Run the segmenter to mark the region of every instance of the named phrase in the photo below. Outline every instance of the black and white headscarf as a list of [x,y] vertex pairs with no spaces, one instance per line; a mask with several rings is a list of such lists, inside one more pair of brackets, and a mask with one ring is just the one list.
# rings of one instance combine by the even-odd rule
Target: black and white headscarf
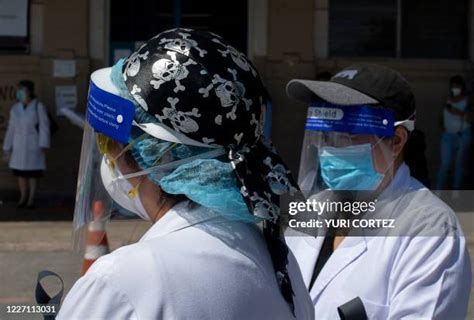
[[158,121],[170,128],[194,140],[210,145],[217,145],[225,147],[239,182],[241,193],[251,213],[265,220],[264,233],[283,295],[293,311],[293,294],[287,268],[287,248],[281,235],[279,225],[279,198],[282,194],[296,192],[298,188],[288,169],[273,147],[264,143],[261,138],[263,122],[262,120],[268,97],[257,70],[244,54],[238,51],[222,38],[216,34],[188,29],[173,29],[159,34],[148,41],[125,61],[123,69],[123,78],[131,94],[141,107]]

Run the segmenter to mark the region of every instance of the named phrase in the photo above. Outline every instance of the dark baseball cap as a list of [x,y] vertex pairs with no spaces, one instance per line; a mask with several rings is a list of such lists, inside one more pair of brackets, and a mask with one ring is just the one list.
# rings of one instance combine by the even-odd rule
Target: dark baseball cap
[[354,64],[344,69],[336,74],[328,81],[318,81],[298,79],[291,80],[287,85],[287,92],[288,96],[297,100],[308,103],[320,99],[334,104],[343,105],[358,105],[362,104],[377,105],[393,110],[395,114],[395,121],[409,120],[413,120],[415,116],[415,98],[407,81],[397,72],[389,68],[383,66],[372,64]]

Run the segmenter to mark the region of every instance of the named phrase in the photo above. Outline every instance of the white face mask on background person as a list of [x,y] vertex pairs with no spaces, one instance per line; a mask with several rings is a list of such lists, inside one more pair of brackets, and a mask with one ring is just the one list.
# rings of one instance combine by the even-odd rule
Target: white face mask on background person
[[462,88],[453,87],[455,88],[451,88],[451,91],[452,95],[456,97],[461,95],[462,90],[460,89]]
[[134,213],[142,219],[147,221],[151,220],[144,207],[141,201],[139,194],[132,198],[128,196],[129,191],[133,189],[132,185],[127,179],[123,178],[116,178],[122,176],[121,172],[117,167],[115,168],[116,176],[114,174],[111,168],[107,165],[105,157],[103,157],[100,168],[101,178],[104,186],[111,198],[121,206],[129,211]]

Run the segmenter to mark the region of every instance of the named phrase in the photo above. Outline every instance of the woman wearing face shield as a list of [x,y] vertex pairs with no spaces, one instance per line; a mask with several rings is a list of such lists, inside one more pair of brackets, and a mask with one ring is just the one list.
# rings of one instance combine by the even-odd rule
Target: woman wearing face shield
[[50,147],[50,133],[49,120],[45,106],[38,99],[35,94],[34,83],[29,80],[23,80],[18,83],[16,94],[17,103],[11,108],[8,126],[3,144],[4,159],[9,162],[9,166],[12,170],[14,175],[18,178],[18,184],[20,192],[20,198],[17,205],[19,208],[24,207],[31,208],[34,206],[34,202],[37,186],[37,179],[42,176],[43,172],[46,168],[45,150]]
[[414,130],[415,100],[408,84],[398,73],[385,67],[368,64],[356,64],[337,73],[329,82],[293,80],[286,87],[290,97],[310,104],[305,131],[299,179],[303,192],[310,195],[311,211],[319,207],[318,216],[324,227],[316,227],[312,229],[287,230],[287,242],[297,259],[315,307],[315,314],[323,319],[349,318],[388,319],[462,319],[466,316],[472,277],[465,239],[454,211],[411,176],[408,166],[404,162],[404,147],[410,133]]
[[454,170],[454,180],[452,186],[454,190],[458,190],[462,188],[462,184],[465,161],[467,158],[467,154],[471,144],[471,120],[470,104],[466,90],[466,83],[462,76],[457,75],[450,78],[450,94],[442,114],[442,124],[443,132],[441,140],[441,162],[437,177],[437,190],[443,190],[446,186],[446,182],[448,174],[453,162],[455,163]]
[[[188,29],[174,29],[162,33],[151,39],[124,61],[119,61],[114,67],[96,71],[91,77],[87,115],[88,124],[84,134],[74,222],[76,234],[98,219],[107,220],[115,203],[153,224],[138,243],[121,248],[97,260],[83,277],[79,279],[67,296],[58,315],[59,319],[313,319],[314,311],[296,263],[280,235],[278,197],[283,193],[297,191],[296,184],[275,150],[261,141],[262,118],[266,100],[265,91],[256,70],[246,57],[217,35]],[[280,184],[269,178],[279,168]]]

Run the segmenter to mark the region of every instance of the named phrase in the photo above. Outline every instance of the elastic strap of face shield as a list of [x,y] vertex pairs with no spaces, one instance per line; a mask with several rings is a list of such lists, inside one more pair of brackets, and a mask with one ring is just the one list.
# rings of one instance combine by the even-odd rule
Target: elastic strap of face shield
[[99,151],[100,151],[102,155],[107,157],[107,163],[113,170],[116,166],[116,161],[121,157],[128,151],[138,142],[146,137],[148,135],[145,133],[133,140],[122,149],[116,156],[112,157],[109,154],[110,143],[111,139],[108,137],[102,134],[98,133],[96,136],[97,143],[99,147]]
[[[138,191],[140,186],[143,181],[144,176],[141,176],[141,178],[137,185],[134,187],[127,193],[130,198],[133,199],[138,195]],[[165,155],[178,145],[178,144],[175,143],[173,144],[165,150],[161,156],[157,158],[154,164],[155,165],[159,163]]]
[[[416,111],[406,119],[401,121],[398,121],[394,122],[394,128],[401,126],[405,128],[408,132],[409,134],[414,131],[415,127],[415,123]],[[392,162],[389,167],[386,171],[385,173],[393,167],[395,161],[392,161]],[[384,139],[380,139],[372,148],[376,145],[381,141]]]
[[401,126],[405,128],[409,132],[413,132],[415,128],[415,122],[416,112],[415,112],[411,115],[405,120],[394,122],[394,127]]
[[216,158],[222,156],[226,154],[225,148],[217,148],[210,151],[187,158],[151,167],[145,170],[141,171],[120,176],[117,178],[124,179],[128,179],[141,176],[147,175],[154,172],[159,171],[167,171],[175,169],[180,166],[191,162],[195,160],[202,159],[209,159]]

